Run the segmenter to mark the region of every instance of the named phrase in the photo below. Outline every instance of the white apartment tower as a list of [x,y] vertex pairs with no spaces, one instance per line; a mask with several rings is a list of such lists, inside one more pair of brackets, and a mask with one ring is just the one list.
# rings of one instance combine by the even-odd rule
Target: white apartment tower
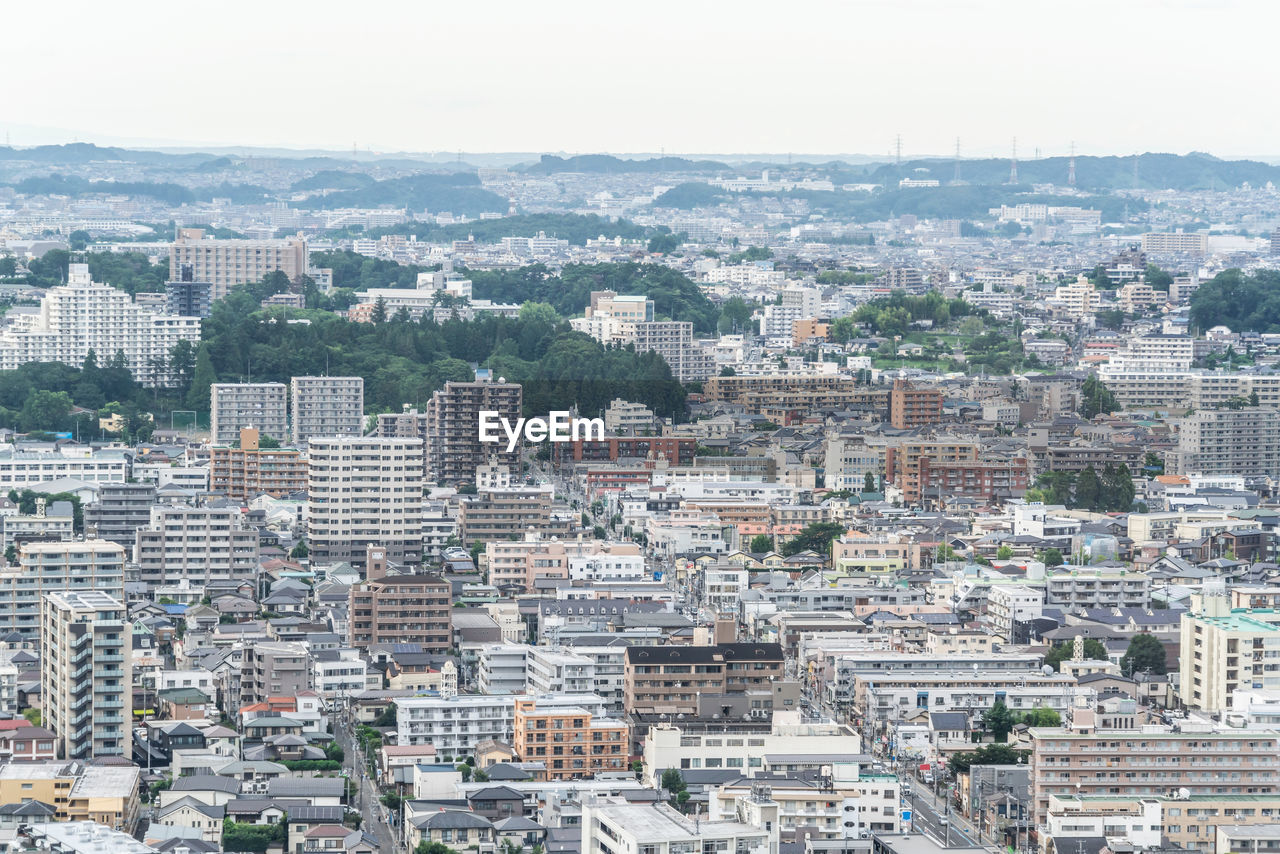
[[123,602],[95,589],[77,592],[51,592],[44,595],[41,613],[41,705],[43,724],[57,734],[56,745],[60,758],[72,759],[117,756],[127,759],[132,756],[131,731],[132,722],[131,625]]
[[260,436],[269,436],[283,443],[289,438],[286,410],[288,393],[283,383],[216,383],[211,385],[211,440],[214,445],[229,445],[239,439],[241,429],[250,428],[258,430]]
[[344,437],[313,437],[309,443],[308,493],[307,508],[308,542],[313,563],[362,560],[369,544],[384,546],[391,561],[415,563],[421,559],[423,536],[423,441],[417,438],[348,436]]
[[301,376],[291,378],[291,395],[292,442],[301,448],[312,436],[358,436],[363,434],[364,400],[364,381],[362,377]]
[[42,301],[38,313],[14,316],[12,325],[0,334],[0,370],[12,370],[30,362],[58,362],[79,367],[92,350],[100,366],[104,365],[120,352],[135,379],[146,386],[166,386],[173,380],[167,367],[173,347],[183,339],[197,345],[201,332],[201,319],[160,313],[135,304],[128,294],[109,285],[92,282],[87,264],[70,264],[67,284],[49,289]]

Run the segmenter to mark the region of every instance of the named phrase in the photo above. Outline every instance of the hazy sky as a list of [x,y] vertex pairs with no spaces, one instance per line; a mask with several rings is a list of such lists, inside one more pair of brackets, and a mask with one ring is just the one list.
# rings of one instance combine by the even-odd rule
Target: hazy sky
[[966,156],[1006,154],[1015,135],[1022,156],[1065,154],[1073,139],[1082,153],[1206,150],[1219,155],[1280,154],[1280,112],[1275,107],[1280,2],[1160,0],[928,0],[600,2],[342,2],[16,2],[7,4],[0,123],[15,144],[81,141],[348,148],[425,151],[523,151],[888,153],[901,133],[904,156],[953,152],[957,135]]

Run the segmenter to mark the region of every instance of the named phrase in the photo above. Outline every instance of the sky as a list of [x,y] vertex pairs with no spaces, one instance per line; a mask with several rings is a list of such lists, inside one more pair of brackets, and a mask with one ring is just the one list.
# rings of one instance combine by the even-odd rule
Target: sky
[[106,144],[283,147],[373,151],[763,153],[887,155],[901,138],[902,156],[953,155],[959,137],[962,156],[1008,156],[1016,136],[1019,156],[1079,154],[1206,151],[1221,156],[1280,155],[1280,111],[1275,109],[1275,44],[1280,4],[1274,0],[926,0],[601,2],[484,2],[312,2],[112,2],[8,3],[0,126],[14,146],[87,140]]

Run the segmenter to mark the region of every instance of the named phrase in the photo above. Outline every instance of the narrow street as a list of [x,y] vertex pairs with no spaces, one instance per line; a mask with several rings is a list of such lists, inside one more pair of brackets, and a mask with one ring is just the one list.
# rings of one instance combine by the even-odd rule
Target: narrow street
[[344,752],[344,767],[349,777],[356,782],[358,792],[351,807],[360,811],[362,818],[362,829],[376,839],[380,851],[390,853],[398,850],[396,838],[386,820],[387,809],[379,802],[379,795],[377,787],[367,774],[367,766],[358,752],[347,725],[339,718],[335,727],[337,740]]

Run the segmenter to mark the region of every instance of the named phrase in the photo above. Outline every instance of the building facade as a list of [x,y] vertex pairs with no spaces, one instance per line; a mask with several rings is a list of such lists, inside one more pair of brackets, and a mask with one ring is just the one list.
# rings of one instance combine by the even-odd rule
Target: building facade
[[223,240],[205,238],[203,229],[185,228],[178,231],[177,238],[170,246],[170,271],[180,271],[189,266],[193,281],[208,282],[211,287],[211,299],[215,301],[224,298],[234,286],[260,281],[270,273],[278,271],[288,276],[291,282],[298,283],[307,272],[309,256],[306,241],[300,237],[277,240],[255,240],[243,239]]
[[286,386],[282,383],[213,383],[211,387],[211,442],[215,445],[230,445],[239,440],[241,429],[255,428],[261,436],[269,436],[279,441],[287,441],[288,435]]
[[384,546],[391,561],[412,563],[421,560],[423,528],[423,486],[422,439],[410,438],[348,437],[312,437],[308,445],[307,535],[312,561],[332,562],[363,558],[368,544]]
[[301,376],[291,378],[291,391],[292,442],[300,448],[313,436],[358,436],[364,433],[364,381],[362,377]]

